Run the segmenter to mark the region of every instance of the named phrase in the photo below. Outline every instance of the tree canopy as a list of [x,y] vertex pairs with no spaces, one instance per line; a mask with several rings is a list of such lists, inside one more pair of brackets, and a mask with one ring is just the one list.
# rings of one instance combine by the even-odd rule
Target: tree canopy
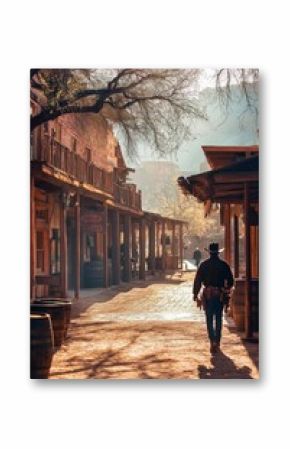
[[31,74],[31,89],[34,101],[38,103],[38,110],[31,116],[31,129],[47,121],[68,113],[102,113],[107,120],[112,121],[121,133],[126,142],[129,153],[135,150],[136,138],[140,138],[150,143],[159,154],[174,152],[187,134],[190,121],[195,118],[205,119],[206,115],[204,110],[200,107],[197,98],[197,82],[199,74],[199,70],[153,69],[90,70],[48,69],[32,69]]
[[[109,121],[114,124],[116,131],[120,133],[125,143],[129,156],[135,155],[137,142],[142,140],[147,142],[159,155],[167,155],[175,152],[184,140],[191,137],[192,127],[192,122],[197,119],[207,120],[206,108],[200,104],[198,97],[200,89],[200,81],[204,73],[202,69],[141,69],[126,68],[122,69],[31,69],[31,94],[33,102],[37,104],[31,117],[31,130],[45,122],[65,114],[92,113],[101,114]],[[258,73],[257,69],[220,69],[215,72],[216,91],[220,100],[226,104],[231,101],[231,87],[233,83],[238,84],[247,99],[248,106],[252,107],[253,102],[247,86],[257,81]]]

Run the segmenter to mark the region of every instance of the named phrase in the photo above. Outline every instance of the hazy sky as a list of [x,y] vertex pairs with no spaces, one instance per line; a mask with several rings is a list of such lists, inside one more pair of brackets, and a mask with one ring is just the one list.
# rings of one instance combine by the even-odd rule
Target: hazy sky
[[183,143],[175,157],[161,158],[151,152],[149,146],[144,142],[140,142],[139,149],[138,161],[133,162],[128,159],[128,165],[134,167],[146,160],[171,160],[177,163],[182,171],[189,171],[198,172],[200,163],[205,160],[201,146],[204,145],[252,145],[258,143],[257,128],[257,116],[246,108],[246,102],[244,98],[237,94],[233,96],[234,98],[227,111],[222,107],[218,101],[214,99],[214,89],[213,70],[207,70],[202,85],[211,87],[201,90],[200,97],[200,101],[206,106],[208,117],[208,121],[197,121],[192,127],[192,136],[190,140]]

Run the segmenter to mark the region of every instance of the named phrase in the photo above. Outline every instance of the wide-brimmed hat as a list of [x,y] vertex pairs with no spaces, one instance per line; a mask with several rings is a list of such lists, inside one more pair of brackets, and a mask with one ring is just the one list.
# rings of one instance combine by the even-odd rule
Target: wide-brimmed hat
[[224,251],[224,248],[219,249],[219,244],[217,243],[210,243],[208,248],[205,248],[205,250],[211,254],[216,254],[220,253]]

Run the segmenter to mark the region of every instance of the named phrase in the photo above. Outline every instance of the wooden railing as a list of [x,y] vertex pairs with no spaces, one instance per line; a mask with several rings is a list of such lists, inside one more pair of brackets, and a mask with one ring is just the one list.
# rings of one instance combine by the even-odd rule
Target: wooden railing
[[32,145],[31,157],[32,161],[37,161],[46,163],[64,172],[70,176],[83,183],[89,184],[105,192],[113,195],[115,201],[120,204],[134,209],[141,210],[141,195],[140,191],[136,191],[136,187],[129,185],[120,185],[113,182],[113,174],[97,167],[94,163],[88,162],[79,155],[53,139],[48,135],[44,135],[41,140],[41,144],[36,145]]
[[142,208],[141,199],[141,192],[136,190],[133,186],[114,184],[114,197],[116,202],[124,206],[139,210],[143,209]]

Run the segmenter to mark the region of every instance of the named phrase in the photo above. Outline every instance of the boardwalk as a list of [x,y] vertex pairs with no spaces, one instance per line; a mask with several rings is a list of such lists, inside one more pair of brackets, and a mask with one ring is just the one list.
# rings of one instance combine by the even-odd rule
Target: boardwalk
[[170,279],[163,279],[152,282],[141,282],[113,289],[94,292],[82,298],[73,307],[73,315],[68,337],[60,350],[55,354],[50,379],[208,379],[212,378],[225,379],[258,379],[257,362],[257,346],[252,344],[246,348],[230,322],[225,325],[221,352],[214,356],[210,355],[203,313],[192,306],[191,291],[192,280],[177,277]]

